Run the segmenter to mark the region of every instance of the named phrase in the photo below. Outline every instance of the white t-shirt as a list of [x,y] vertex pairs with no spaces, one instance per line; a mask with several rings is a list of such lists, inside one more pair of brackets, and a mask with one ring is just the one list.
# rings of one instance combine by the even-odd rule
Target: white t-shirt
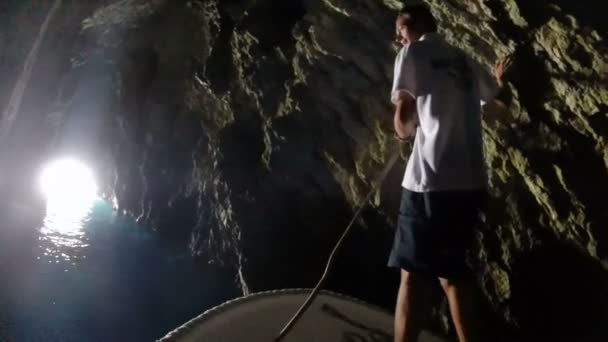
[[468,56],[461,50],[448,44],[436,32],[425,35],[400,51],[395,61],[394,78],[391,99],[395,104],[400,92],[407,92],[415,98],[417,111],[415,118],[418,123],[413,149],[406,168],[402,186],[408,190],[418,192],[484,189],[487,185],[487,176],[483,155],[480,101],[491,101],[499,89],[494,79],[485,68]]

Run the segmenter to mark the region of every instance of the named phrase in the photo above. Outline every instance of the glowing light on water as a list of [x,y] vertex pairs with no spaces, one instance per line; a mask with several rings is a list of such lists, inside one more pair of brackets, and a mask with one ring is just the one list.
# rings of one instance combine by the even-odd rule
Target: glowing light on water
[[52,162],[43,170],[40,181],[43,193],[47,199],[46,214],[43,226],[40,231],[40,242],[48,242],[40,246],[44,251],[45,259],[52,259],[48,262],[63,260],[69,261],[73,258],[77,258],[83,248],[87,246],[86,239],[84,235],[83,227],[87,220],[95,202],[98,198],[97,193],[97,188],[93,174],[87,166],[77,160],[69,159],[63,159]]

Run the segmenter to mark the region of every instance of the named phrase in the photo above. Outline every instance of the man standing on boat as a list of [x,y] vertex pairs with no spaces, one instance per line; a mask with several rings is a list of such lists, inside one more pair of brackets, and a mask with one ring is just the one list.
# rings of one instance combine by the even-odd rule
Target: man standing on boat
[[437,24],[430,10],[425,5],[410,5],[401,10],[396,21],[397,40],[404,46],[396,57],[391,100],[395,106],[394,125],[399,140],[407,140],[416,135],[402,184],[403,190],[395,239],[388,264],[401,270],[401,280],[395,313],[395,342],[416,341],[433,284],[439,280],[449,302],[450,312],[460,341],[478,341],[478,329],[476,323],[479,319],[474,282],[471,271],[466,262],[466,254],[472,244],[479,217],[486,195],[487,182],[486,169],[483,155],[480,101],[491,102],[502,87],[502,79],[508,60],[498,63],[491,74],[461,50],[448,44],[437,32]]

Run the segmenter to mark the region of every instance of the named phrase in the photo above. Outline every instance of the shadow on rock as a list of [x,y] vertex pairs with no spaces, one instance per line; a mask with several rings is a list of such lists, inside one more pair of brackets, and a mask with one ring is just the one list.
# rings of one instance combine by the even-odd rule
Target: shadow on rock
[[554,241],[540,245],[530,253],[521,257],[514,265],[512,300],[513,312],[518,321],[524,341],[608,341],[608,328],[605,323],[608,318],[608,273],[599,262],[584,254],[575,247],[561,242]]

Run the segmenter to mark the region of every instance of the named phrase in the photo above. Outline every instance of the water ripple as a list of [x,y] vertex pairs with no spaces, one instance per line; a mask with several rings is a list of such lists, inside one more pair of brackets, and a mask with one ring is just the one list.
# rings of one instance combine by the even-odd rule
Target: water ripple
[[72,203],[66,206],[66,203],[54,203],[50,200],[47,204],[47,214],[40,230],[39,243],[40,254],[37,259],[52,263],[58,263],[65,262],[75,264],[77,259],[86,258],[86,250],[89,245],[89,241],[85,233],[84,227],[91,218],[93,202],[84,203],[86,202]]

